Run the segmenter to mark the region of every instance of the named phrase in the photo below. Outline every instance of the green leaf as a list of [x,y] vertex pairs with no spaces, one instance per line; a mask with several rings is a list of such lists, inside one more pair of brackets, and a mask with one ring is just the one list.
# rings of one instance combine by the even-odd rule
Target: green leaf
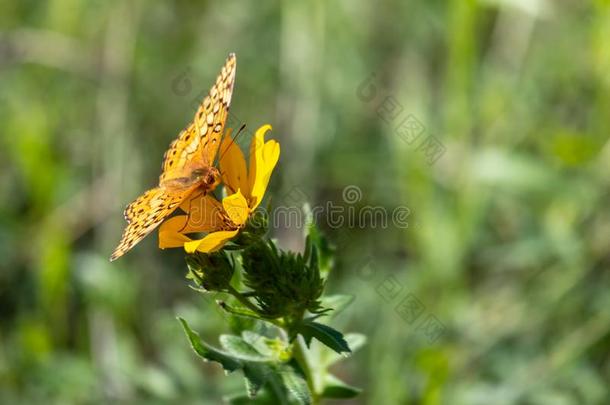
[[244,341],[241,337],[233,335],[221,335],[219,339],[223,348],[233,356],[241,360],[252,362],[263,362],[272,360],[271,358],[262,354],[248,343]]
[[296,370],[296,368],[288,364],[286,364],[280,367],[282,379],[285,386],[290,393],[299,404],[308,405],[312,403],[311,393],[304,377],[301,373]]
[[198,333],[194,332],[183,318],[178,317],[194,351],[206,361],[213,361],[221,364],[225,371],[232,372],[241,368],[242,364],[241,362],[230,355],[212,347],[203,341],[200,337]]
[[236,358],[242,361],[246,387],[249,397],[254,398],[260,389],[268,382],[280,387],[280,393],[282,384],[280,379],[276,374],[274,377],[274,371],[272,365],[273,358],[260,353],[256,348],[251,345],[242,338],[234,335],[221,335],[219,339],[223,348]]
[[255,349],[262,355],[277,361],[283,362],[289,360],[291,356],[290,346],[279,338],[271,339],[256,333],[249,331],[243,331],[242,336],[243,340]]
[[259,364],[249,363],[244,366],[245,383],[249,398],[255,397],[259,391],[265,384],[269,382],[272,377],[273,370],[269,366],[264,364]]
[[247,343],[254,348],[263,355],[267,356],[271,356],[273,352],[269,346],[267,342],[272,340],[257,333],[248,330],[242,331],[242,339]]
[[362,392],[362,390],[356,387],[350,386],[331,374],[327,374],[324,381],[324,387],[323,391],[321,395],[323,398],[344,399],[354,398]]
[[312,338],[316,339],[333,350],[338,353],[352,353],[343,335],[338,331],[326,325],[317,322],[309,321],[303,321],[296,332],[300,333],[303,337],[309,348]]
[[[344,336],[344,337],[349,347],[353,353],[360,349],[366,342],[366,336],[362,334],[355,333],[351,333]],[[337,353],[333,351],[327,349],[320,355],[322,356],[321,360],[326,367],[330,366],[335,363],[345,358],[345,356]]]
[[[293,378],[284,376],[286,363],[277,363],[275,359],[263,355],[241,337],[223,334],[220,338],[221,344],[226,352],[215,348],[202,341],[199,335],[191,329],[184,319],[178,318],[184,329],[194,351],[206,361],[214,361],[220,363],[226,371],[231,372],[242,369],[249,398],[256,396],[263,386],[268,387],[274,399],[271,403],[289,404],[289,393],[295,396],[303,394],[294,387],[298,387]],[[264,404],[268,402],[239,402],[241,397],[235,397],[235,403],[247,403]],[[249,337],[253,340],[256,334],[252,333]]]

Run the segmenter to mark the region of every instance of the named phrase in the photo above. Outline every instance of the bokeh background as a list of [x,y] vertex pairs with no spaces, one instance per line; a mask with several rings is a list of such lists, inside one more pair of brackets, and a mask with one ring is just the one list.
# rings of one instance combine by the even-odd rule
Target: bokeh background
[[[229,51],[238,54],[238,72],[231,113],[251,129],[270,122],[283,150],[269,193],[275,202],[307,200],[313,205],[344,204],[343,189],[357,186],[361,196],[351,206],[410,207],[409,226],[321,226],[337,246],[337,266],[327,283],[330,292],[354,294],[356,302],[337,320],[339,330],[368,334],[367,346],[335,369],[343,379],[366,390],[353,404],[603,404],[610,399],[610,192],[610,2],[604,0],[370,1],[363,0],[176,2],[56,0],[52,1],[0,1],[0,403],[183,403],[216,404],[243,384],[239,375],[225,377],[218,366],[203,363],[194,356],[175,317],[179,314],[211,342],[230,329],[212,305],[187,287],[182,252],[157,250],[154,234],[112,265],[107,259],[123,231],[122,207],[156,182],[164,149],[191,118],[200,92],[208,89]],[[299,248],[303,229],[285,226],[274,231],[285,247]],[[445,152],[432,159],[423,144],[432,139]],[[401,127],[406,118],[419,125],[419,137]],[[433,337],[424,326],[430,319],[442,329]]]

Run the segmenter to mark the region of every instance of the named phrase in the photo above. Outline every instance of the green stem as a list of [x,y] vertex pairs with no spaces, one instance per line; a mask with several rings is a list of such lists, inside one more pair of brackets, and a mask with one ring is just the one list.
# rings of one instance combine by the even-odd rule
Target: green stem
[[301,339],[297,337],[294,341],[292,347],[292,351],[293,357],[297,362],[302,370],[306,379],[307,384],[312,396],[312,405],[316,405],[320,403],[320,399],[316,393],[312,370],[306,356],[304,347],[304,343]]
[[312,397],[312,405],[316,405],[320,403],[320,399],[316,392],[313,371],[307,357],[303,339],[299,337],[294,329],[300,322],[303,319],[305,310],[298,315],[291,319],[286,321],[286,325],[283,329],[289,337],[289,339],[293,339],[292,346],[292,356],[302,370]]

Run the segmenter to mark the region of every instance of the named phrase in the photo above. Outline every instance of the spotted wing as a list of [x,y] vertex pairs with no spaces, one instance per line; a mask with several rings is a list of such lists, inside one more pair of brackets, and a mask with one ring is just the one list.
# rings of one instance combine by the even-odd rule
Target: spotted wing
[[164,155],[162,169],[161,180],[172,176],[173,173],[180,172],[190,162],[200,157],[196,152],[199,150],[199,139],[196,134],[197,134],[196,129],[192,122],[188,127],[182,130],[178,138],[171,143],[169,148]]
[[192,191],[192,189],[170,190],[158,187],[147,191],[126,207],[124,212],[124,216],[128,224],[123,233],[121,240],[109,259],[112,261],[123,255],[153,230],[178,207],[188,196]]
[[191,161],[201,159],[206,166],[212,166],[217,152],[220,139],[227,117],[235,78],[236,58],[234,54],[230,54],[215,82],[208,94],[200,105],[195,115],[194,121],[181,132],[177,139],[172,142],[163,160],[161,180],[172,176],[171,173],[179,172]]
[[214,164],[214,160],[216,156],[227,119],[234,85],[236,69],[236,59],[235,54],[231,53],[228,57],[222,69],[210,91],[199,107],[195,115],[194,122],[201,139],[201,151],[205,163],[210,166]]

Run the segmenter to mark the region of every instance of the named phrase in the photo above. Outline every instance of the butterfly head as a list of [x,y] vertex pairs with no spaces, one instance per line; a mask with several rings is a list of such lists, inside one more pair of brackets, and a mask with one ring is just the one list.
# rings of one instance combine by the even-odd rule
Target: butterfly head
[[219,171],[214,167],[207,167],[193,170],[191,174],[191,180],[199,183],[207,190],[213,190],[219,185],[221,181],[221,177]]

